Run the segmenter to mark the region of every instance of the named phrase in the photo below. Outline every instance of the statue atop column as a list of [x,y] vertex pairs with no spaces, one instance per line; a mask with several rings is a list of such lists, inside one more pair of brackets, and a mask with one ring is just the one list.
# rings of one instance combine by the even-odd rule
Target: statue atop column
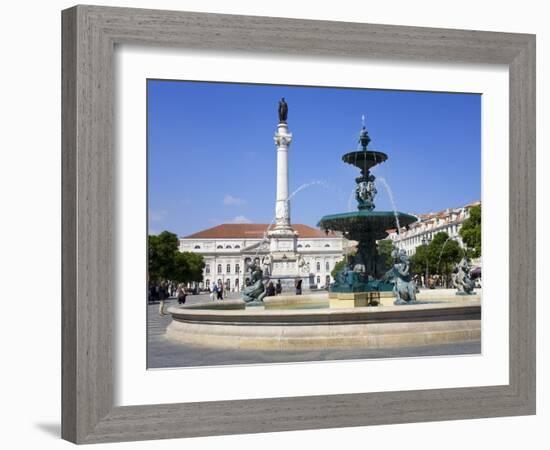
[[284,96],[279,102],[278,112],[279,118],[279,123],[287,123],[288,111],[288,106],[286,102]]

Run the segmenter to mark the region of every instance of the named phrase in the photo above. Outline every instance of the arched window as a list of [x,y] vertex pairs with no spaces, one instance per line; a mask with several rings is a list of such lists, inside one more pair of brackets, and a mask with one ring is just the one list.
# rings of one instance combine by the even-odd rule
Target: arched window
[[199,249],[202,247],[200,245],[196,245],[195,244],[194,249]]
[[206,289],[209,289],[210,287],[210,279],[206,279],[205,283],[206,287]]
[[223,246],[222,245],[218,245],[217,248],[218,249],[223,249]]
[[318,272],[322,269],[321,268],[320,262],[317,262],[316,265],[317,272]]
[[328,243],[323,246],[326,248],[330,248],[330,243],[329,245]]
[[328,271],[330,270],[330,265],[329,261],[326,261],[325,264],[325,270]]
[[227,280],[226,278],[225,289],[229,291],[230,289],[230,279],[228,278]]
[[241,248],[240,245],[235,245],[234,248],[236,249],[240,249]]
[[316,277],[317,285],[321,284],[320,283],[320,276],[318,276]]
[[298,244],[297,248],[302,248],[303,247],[302,244]]
[[306,244],[305,247],[306,248],[310,248],[311,247],[310,244]]
[[205,272],[206,274],[210,274],[210,266],[211,265],[207,264],[205,266]]
[[217,269],[217,273],[220,274],[222,273],[222,265],[220,264],[218,264]]
[[235,266],[235,273],[238,274],[240,273],[240,266],[241,265],[237,264]]
[[226,273],[230,273],[231,272],[231,268],[230,264],[227,264],[226,267]]
[[226,245],[225,249],[226,247],[226,249],[230,249],[233,247],[230,245]]
[[239,289],[239,279],[237,278],[235,278],[234,285],[236,291],[240,290]]

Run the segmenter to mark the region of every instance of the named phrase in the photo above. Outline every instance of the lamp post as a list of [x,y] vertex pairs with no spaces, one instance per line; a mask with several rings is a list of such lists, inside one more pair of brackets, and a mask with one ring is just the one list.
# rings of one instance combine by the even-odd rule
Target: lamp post
[[[429,268],[428,260],[428,256],[427,249],[426,250],[426,261],[425,280],[425,287],[429,288],[428,284]],[[421,240],[422,245],[428,245],[431,240],[430,239],[423,236]]]

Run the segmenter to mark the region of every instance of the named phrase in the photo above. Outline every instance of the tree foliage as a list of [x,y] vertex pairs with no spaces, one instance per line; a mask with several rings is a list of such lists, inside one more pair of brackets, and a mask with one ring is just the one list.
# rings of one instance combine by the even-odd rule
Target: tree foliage
[[427,245],[422,245],[416,248],[416,252],[411,258],[412,272],[419,274],[425,274],[427,269],[430,275],[436,274],[449,276],[453,270],[455,265],[459,262],[464,253],[457,241],[449,239],[448,233],[442,232],[436,234],[431,242]]
[[481,206],[476,206],[470,209],[470,214],[469,218],[465,220],[459,232],[462,239],[468,250],[468,256],[475,258],[481,256]]
[[335,263],[335,264],[331,272],[331,277],[332,275],[333,279],[336,279],[337,274],[343,269],[346,264],[346,260],[345,258]]
[[384,272],[388,270],[392,267],[393,262],[392,257],[393,245],[393,241],[389,239],[385,239],[378,242],[378,254],[379,256],[378,261],[381,266],[379,270],[380,272]]
[[204,261],[202,256],[195,253],[179,251],[179,241],[176,234],[166,231],[164,231],[158,235],[152,235],[148,236],[148,258],[149,280],[154,281],[169,280],[179,282],[202,281],[202,271],[204,267]]

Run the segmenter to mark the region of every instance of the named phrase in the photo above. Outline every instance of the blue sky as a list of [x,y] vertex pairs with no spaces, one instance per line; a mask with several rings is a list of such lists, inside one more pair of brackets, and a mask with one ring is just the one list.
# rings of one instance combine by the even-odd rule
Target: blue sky
[[[289,192],[311,182],[291,199],[291,222],[314,226],[323,215],[355,210],[355,201],[351,197],[359,170],[340,161],[342,154],[356,149],[362,114],[371,138],[369,148],[389,154],[387,161],[373,169],[372,174],[386,179],[391,188],[398,210],[410,213],[422,213],[460,206],[481,199],[481,96],[477,94],[433,93],[423,92],[192,82],[148,79],[148,188],[149,232],[172,231],[182,236],[223,223],[238,222],[269,223],[273,219],[276,187],[276,152],[273,137],[278,120],[277,111],[279,99],[284,96],[289,106],[288,123],[293,139],[289,154]],[[382,183],[377,182],[376,211],[391,210],[389,196]]]

